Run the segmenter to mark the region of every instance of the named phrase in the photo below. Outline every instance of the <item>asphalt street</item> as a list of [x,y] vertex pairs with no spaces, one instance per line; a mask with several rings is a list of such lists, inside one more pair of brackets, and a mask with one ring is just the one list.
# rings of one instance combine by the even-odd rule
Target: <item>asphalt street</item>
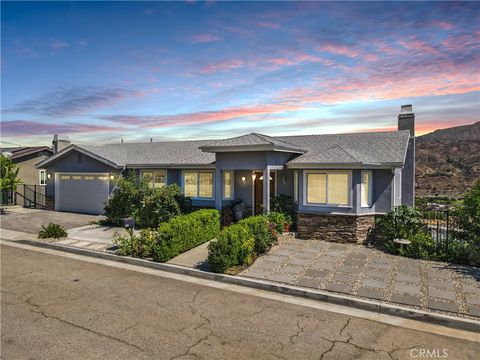
[[428,353],[444,359],[477,359],[480,352],[480,342],[450,337],[313,308],[154,275],[10,246],[1,246],[1,359],[246,359],[420,359]]

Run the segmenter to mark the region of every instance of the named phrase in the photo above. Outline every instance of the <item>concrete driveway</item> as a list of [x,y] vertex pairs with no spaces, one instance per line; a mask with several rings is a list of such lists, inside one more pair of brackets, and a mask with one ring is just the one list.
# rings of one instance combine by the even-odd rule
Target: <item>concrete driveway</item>
[[37,234],[43,225],[46,225],[51,222],[60,224],[67,229],[70,229],[90,224],[93,222],[97,222],[105,218],[104,216],[90,215],[60,212],[40,210],[36,209],[30,209],[19,207],[11,207],[6,209],[6,214],[0,216],[0,220],[1,228],[4,229],[29,233]]

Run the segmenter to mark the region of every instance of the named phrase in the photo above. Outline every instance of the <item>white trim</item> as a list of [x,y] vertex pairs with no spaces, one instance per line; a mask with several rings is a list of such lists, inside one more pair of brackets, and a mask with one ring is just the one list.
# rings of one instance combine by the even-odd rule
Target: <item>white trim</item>
[[[40,169],[39,172],[39,185],[42,186],[46,186],[47,184],[47,170],[44,169]],[[42,182],[42,175],[40,174],[44,173],[45,174],[44,179],[45,183],[43,185]]]
[[[222,185],[221,183],[222,191],[222,200],[233,200],[234,198],[234,188],[235,178],[235,174],[234,170],[222,170]],[[230,197],[225,197],[225,181],[224,174],[227,172],[231,173],[231,192]]]
[[[337,208],[352,208],[352,170],[331,170],[328,169],[324,170],[303,170],[303,206],[312,207]],[[346,205],[334,204],[328,203],[328,173],[347,173],[348,177],[348,204]],[[307,191],[308,193],[307,184],[307,178],[309,173],[318,174],[326,174],[327,177],[326,182],[326,197],[327,203],[311,203],[307,202]]]
[[[360,207],[363,208],[371,208],[373,205],[373,193],[372,195],[373,187],[373,171],[371,170],[362,170],[361,172],[360,185]],[[364,188],[363,180],[363,176],[365,173],[369,173],[368,180],[369,178],[368,187],[368,196],[367,203],[368,204],[364,205],[363,200],[363,186]]]
[[42,161],[34,166],[37,168],[42,168],[46,165],[51,163],[62,157],[72,151],[77,151],[98,161],[106,164],[116,169],[120,168],[121,166],[111,161],[97,155],[74,144],[67,147],[54,155]]
[[294,170],[294,204],[298,204],[298,170]]
[[[215,200],[215,196],[216,190],[215,192],[216,179],[215,172],[214,170],[202,169],[190,169],[186,170],[182,170],[181,173],[181,188],[183,193],[185,193],[184,190],[184,173],[187,172],[196,172],[197,174],[197,197],[191,197],[192,200],[209,200],[207,201]],[[211,173],[212,175],[212,197],[206,198],[208,197],[198,197],[199,191],[199,178],[198,174],[200,173]]]

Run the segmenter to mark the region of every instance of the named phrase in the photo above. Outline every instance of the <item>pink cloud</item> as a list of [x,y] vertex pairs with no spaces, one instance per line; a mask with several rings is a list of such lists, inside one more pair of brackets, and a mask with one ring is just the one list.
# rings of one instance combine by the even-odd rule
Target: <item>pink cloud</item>
[[353,58],[358,56],[359,52],[353,48],[342,45],[336,44],[329,44],[319,47],[318,51],[328,52],[337,55],[341,55]]
[[225,71],[229,70],[236,69],[243,67],[246,63],[242,60],[238,60],[234,59],[232,60],[218,61],[207,65],[200,70],[202,71],[200,72],[210,74],[208,73],[213,73],[221,71]]
[[437,27],[443,30],[450,30],[454,28],[455,27],[454,24],[450,23],[450,22],[438,20],[439,21],[436,20],[432,21],[429,24],[435,27]]
[[223,38],[213,34],[209,33],[202,33],[204,34],[199,34],[191,36],[190,39],[192,43],[207,43],[219,41],[223,40]]
[[399,43],[401,45],[405,48],[411,50],[417,51],[418,52],[431,54],[435,55],[439,52],[434,48],[422,41],[414,37],[410,37],[410,40],[400,40]]
[[26,120],[14,120],[12,121],[3,121],[1,124],[1,129],[3,134],[9,136],[27,136],[45,134],[49,135],[56,133],[62,133],[66,134],[81,133],[110,132],[114,132],[119,130],[118,126],[114,127],[99,125],[72,123],[66,123],[48,124],[43,122],[39,122]]

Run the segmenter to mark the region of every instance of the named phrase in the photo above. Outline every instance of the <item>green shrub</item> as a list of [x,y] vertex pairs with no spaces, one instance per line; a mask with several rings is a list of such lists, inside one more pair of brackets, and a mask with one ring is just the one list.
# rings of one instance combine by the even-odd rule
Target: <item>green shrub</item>
[[121,225],[120,223],[122,218],[131,217],[135,217],[144,196],[150,192],[150,190],[145,180],[137,176],[133,170],[129,170],[125,176],[119,176],[116,181],[115,186],[110,196],[105,205],[104,211],[108,221],[116,225]]
[[390,241],[396,238],[407,239],[411,240],[413,237],[421,231],[423,225],[421,215],[422,214],[415,209],[404,205],[402,205],[387,213],[387,214],[376,219],[376,227],[375,231],[384,241]]
[[269,226],[269,222],[265,216],[257,216],[253,217],[250,217],[242,220],[238,223],[248,226],[253,235],[255,240],[255,245],[254,249],[257,254],[261,254],[265,252],[271,245],[277,241],[277,239],[271,228]]
[[220,218],[218,210],[212,209],[204,209],[185,215],[181,215],[173,218],[167,222],[161,224],[155,234],[155,242],[152,253],[154,261],[161,262],[165,262],[179,254],[191,249],[216,237],[220,230]]
[[457,213],[460,230],[455,235],[456,238],[467,243],[465,246],[469,248],[469,264],[476,266],[480,266],[480,180],[477,180],[470,191],[465,194],[463,203],[460,207]]
[[67,230],[62,226],[58,224],[50,223],[46,226],[44,224],[38,234],[38,238],[44,239],[47,238],[52,238],[56,239],[69,236],[68,235]]
[[129,256],[143,258],[151,256],[152,252],[153,245],[155,244],[155,234],[152,230],[148,229],[142,230],[138,236],[134,234],[134,230],[128,229],[126,235],[121,235],[117,232],[114,233],[113,243],[118,245],[118,253],[123,256]]
[[218,235],[217,239],[211,242],[208,247],[209,252],[208,259],[209,269],[215,272],[222,273],[233,266],[240,265],[249,265],[253,260],[255,244],[254,237],[249,227],[244,224],[235,224],[228,227],[224,228],[222,232]]
[[285,229],[285,225],[287,224],[287,220],[285,214],[277,212],[270,212],[270,213],[263,215],[273,226],[274,230],[279,234],[283,233]]
[[421,231],[414,235],[410,239],[411,243],[410,244],[399,249],[398,251],[400,255],[413,258],[429,260],[430,259],[435,259],[436,255],[435,243],[430,234]]
[[185,197],[181,192],[181,188],[176,185],[170,185],[151,190],[145,195],[141,201],[140,206],[135,215],[138,226],[143,228],[147,227],[154,228],[158,227],[162,223],[168,221],[174,217],[182,214],[182,209],[185,211],[189,210],[188,203],[190,199]]

